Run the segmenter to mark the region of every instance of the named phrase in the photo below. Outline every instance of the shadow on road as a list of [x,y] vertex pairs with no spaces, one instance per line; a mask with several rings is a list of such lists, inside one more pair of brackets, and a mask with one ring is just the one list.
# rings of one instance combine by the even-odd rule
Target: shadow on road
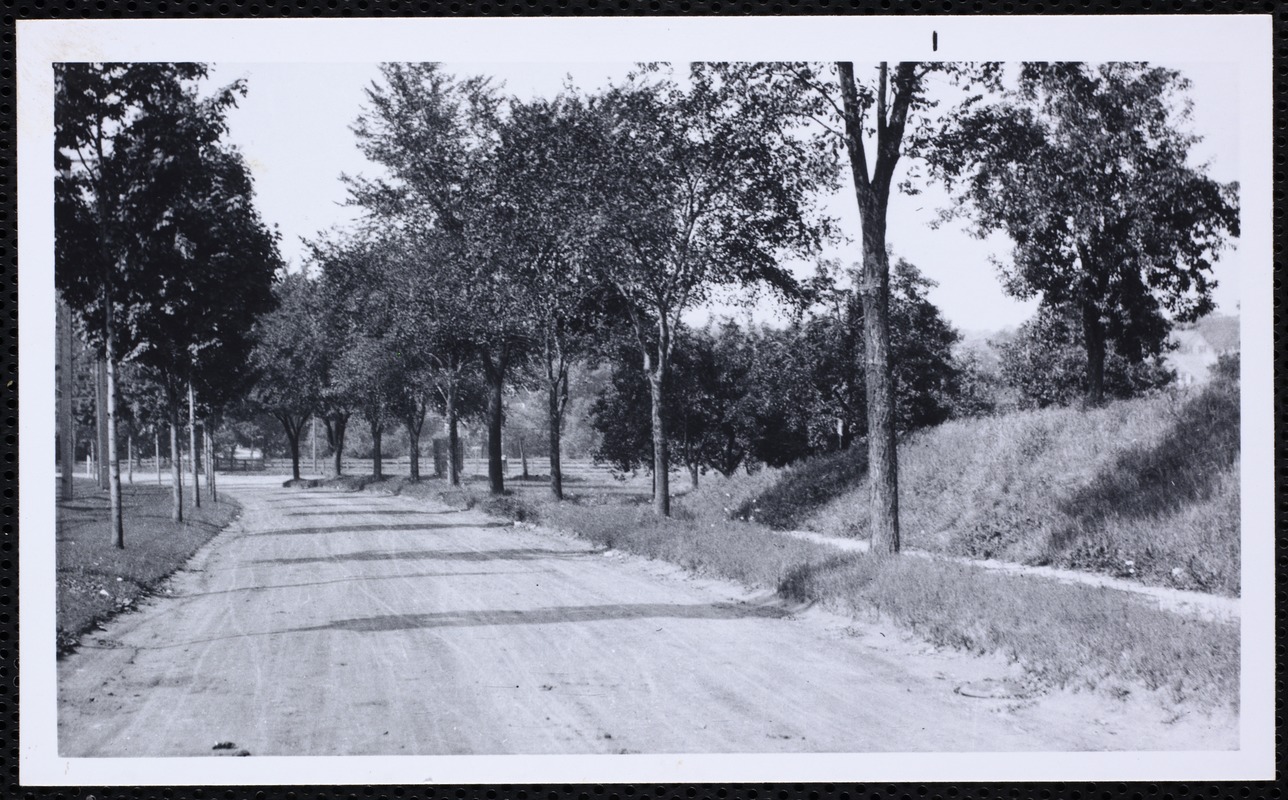
[[507,549],[458,551],[425,550],[361,551],[331,555],[267,559],[259,560],[252,563],[263,564],[287,565],[352,561],[364,562],[430,560],[476,562],[499,560],[517,561],[530,560],[576,558],[594,555],[596,551],[565,551],[530,548],[526,549]]
[[[300,511],[281,515],[288,517],[315,516],[359,516],[373,514],[377,514],[381,516],[427,516],[460,513],[451,509],[436,511],[406,510],[385,509],[378,507],[374,507],[368,510],[342,510],[330,511],[322,510]],[[316,505],[309,508],[317,509]]]
[[538,570],[494,570],[484,571],[430,572],[405,574],[401,573],[385,576],[366,576],[362,575],[329,580],[242,587],[216,591],[166,595],[166,599],[187,600],[203,597],[273,591],[315,587],[356,582],[366,583],[383,580],[406,580],[428,578],[447,578],[503,575],[510,576],[532,572],[542,572]]
[[411,531],[439,529],[487,528],[513,527],[507,522],[469,522],[449,523],[419,522],[417,523],[370,524],[355,525],[349,524],[330,527],[314,526],[295,528],[272,529],[260,531],[251,531],[249,535],[254,536],[292,535],[386,531]]
[[296,628],[285,632],[295,633],[337,630],[360,632],[383,632],[407,630],[483,626],[500,626],[614,621],[649,618],[698,619],[783,618],[791,614],[782,607],[725,603],[702,605],[685,605],[654,603],[540,608],[528,610],[490,610],[391,615],[337,620],[321,625]]

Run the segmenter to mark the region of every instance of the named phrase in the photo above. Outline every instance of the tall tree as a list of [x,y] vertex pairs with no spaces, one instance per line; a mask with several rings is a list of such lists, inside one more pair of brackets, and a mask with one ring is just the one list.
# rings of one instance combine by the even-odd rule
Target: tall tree
[[830,149],[796,135],[781,105],[745,95],[716,73],[695,69],[688,89],[647,73],[608,93],[600,103],[608,122],[604,148],[598,154],[614,199],[604,207],[597,239],[610,252],[600,261],[605,279],[619,291],[632,324],[650,394],[655,486],[654,511],[663,516],[670,514],[669,477],[670,460],[665,407],[677,327],[682,313],[707,299],[714,287],[767,284],[790,296],[799,296],[800,286],[779,261],[784,254],[806,255],[815,252],[829,232],[828,220],[816,211],[815,192],[834,185],[835,162]]
[[899,537],[895,383],[892,372],[889,309],[889,266],[886,236],[888,206],[892,189],[917,190],[910,179],[896,184],[897,168],[905,155],[919,155],[936,136],[937,119],[930,111],[938,103],[928,96],[926,76],[937,70],[951,81],[969,85],[973,80],[995,85],[997,68],[992,64],[966,65],[879,62],[866,80],[859,78],[852,62],[830,64],[784,63],[717,65],[713,67],[738,83],[744,93],[780,105],[801,121],[815,125],[832,143],[841,145],[848,157],[853,188],[860,216],[863,265],[860,291],[864,308],[865,396],[868,420],[869,520],[874,554],[898,553]]
[[306,423],[317,411],[321,401],[326,355],[321,349],[322,340],[317,331],[317,284],[303,272],[284,275],[274,290],[278,304],[277,309],[260,319],[255,330],[255,348],[252,359],[257,378],[251,396],[253,408],[267,410],[281,425],[286,436],[292,463],[292,477],[300,479],[300,436]]
[[[473,278],[467,271],[453,268],[457,256],[455,239],[429,222],[397,232],[398,242],[389,248],[389,264],[380,277],[386,284],[389,308],[393,313],[393,333],[403,379],[394,399],[395,412],[407,426],[413,443],[413,474],[419,474],[418,451],[419,437],[426,414],[431,407],[444,417],[450,454],[460,450],[459,420],[478,411],[482,396],[473,377],[477,369],[477,349],[472,329],[476,322],[476,310],[467,304],[468,287],[463,285]],[[461,477],[457,458],[448,458],[449,484],[460,485]]]
[[[896,166],[903,151],[903,141],[913,104],[923,95],[922,79],[926,70],[913,62],[898,62],[893,75],[886,61],[878,64],[875,90],[856,81],[853,64],[839,61],[835,66],[839,89],[845,140],[862,227],[863,261],[861,292],[865,331],[867,423],[868,433],[869,508],[872,551],[878,553],[894,553],[900,550],[895,404],[895,390],[890,353],[889,296],[889,265],[886,246],[887,209]],[[870,165],[864,139],[868,124],[875,128],[875,154]],[[868,112],[874,112],[871,124],[867,120]]]
[[[140,248],[138,259],[167,281],[156,289],[158,300],[131,321],[140,341],[135,358],[156,371],[170,406],[172,456],[178,453],[179,406],[190,384],[205,413],[215,412],[249,391],[253,377],[250,368],[253,323],[276,305],[272,290],[274,278],[282,269],[277,233],[264,224],[253,204],[253,181],[241,154],[213,140],[172,162],[174,185],[171,196],[154,198],[162,205],[154,212],[161,235],[146,248]],[[174,517],[182,519],[181,500],[176,500]],[[150,151],[144,149],[138,157],[151,158]],[[172,476],[178,475],[178,464],[172,466]]]
[[365,156],[385,168],[389,178],[374,180],[349,178],[353,200],[381,218],[411,231],[437,231],[443,239],[434,267],[464,276],[452,282],[461,292],[456,301],[469,312],[457,334],[471,342],[488,387],[489,477],[492,493],[504,492],[503,449],[504,384],[509,371],[525,359],[531,339],[529,320],[525,312],[527,288],[516,267],[515,254],[504,227],[498,223],[506,202],[497,185],[495,156],[503,113],[501,98],[484,78],[456,79],[435,63],[382,64],[382,81],[367,90],[368,103],[353,128]]
[[130,236],[145,232],[121,226],[129,216],[131,195],[146,187],[151,176],[130,171],[121,155],[127,141],[136,134],[136,123],[159,105],[181,105],[186,99],[183,82],[203,74],[198,65],[122,65],[87,63],[55,66],[56,278],[64,297],[82,318],[92,343],[106,363],[106,388],[99,392],[106,450],[97,456],[109,466],[110,525],[115,546],[125,547],[116,434],[116,367],[122,352],[128,352],[133,343],[121,340],[122,320],[134,306],[146,302],[137,267],[125,254]]
[[[83,318],[107,365],[108,429],[115,429],[116,365],[124,358],[138,358],[160,370],[172,391],[172,426],[176,428],[180,388],[192,378],[192,367],[204,349],[218,347],[247,328],[250,319],[266,307],[269,277],[277,263],[275,236],[263,226],[251,203],[251,180],[238,154],[221,145],[225,113],[246,90],[238,83],[203,97],[197,83],[207,72],[202,64],[66,64],[56,70],[56,243],[59,289]],[[112,465],[113,528],[118,547],[124,543],[119,506],[119,462],[115,454],[116,431],[108,430],[108,458]],[[182,502],[176,475],[174,517],[181,520]]]
[[552,101],[511,102],[509,116],[499,131],[501,141],[495,160],[495,188],[502,203],[500,219],[511,255],[525,286],[526,311],[531,321],[539,378],[545,387],[549,440],[550,486],[553,497],[562,500],[561,429],[568,398],[569,369],[572,362],[588,350],[597,318],[602,316],[605,291],[593,267],[591,241],[595,231],[597,204],[603,201],[600,163],[592,146],[598,123],[582,99],[566,92]]
[[1004,288],[1019,298],[1040,297],[1044,305],[1080,316],[1085,357],[1086,399],[1092,405],[1104,402],[1107,353],[1114,352],[1136,365],[1161,353],[1173,322],[1194,320],[1213,309],[1211,269],[1217,254],[1239,230],[1237,186],[1210,179],[1206,165],[1192,165],[1191,148],[1199,139],[1186,130],[1191,111],[1185,93],[1191,84],[1178,71],[1137,63],[1030,63],[1020,66],[1015,86],[994,102],[975,106],[958,115],[930,156],[934,174],[944,180],[958,206],[950,214],[969,215],[981,237],[995,230],[1008,233],[1014,244],[1011,263],[1001,267]]
[[329,386],[349,407],[358,411],[369,425],[373,447],[373,477],[383,478],[382,457],[383,434],[395,416],[395,402],[404,389],[405,377],[401,371],[400,342],[396,330],[399,298],[387,277],[396,266],[397,239],[382,235],[369,225],[334,240],[314,245],[314,261],[323,269],[321,278],[331,333],[329,344],[333,349]]

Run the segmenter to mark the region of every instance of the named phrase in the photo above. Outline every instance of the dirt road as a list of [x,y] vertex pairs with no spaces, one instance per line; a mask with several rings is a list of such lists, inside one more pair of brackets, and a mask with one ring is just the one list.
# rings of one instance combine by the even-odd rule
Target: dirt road
[[1001,661],[939,652],[880,625],[859,624],[817,610],[791,608],[722,583],[693,579],[666,565],[594,550],[578,540],[406,499],[318,490],[282,490],[279,478],[228,478],[221,486],[246,506],[241,520],[214,540],[169,585],[170,592],[117,619],[59,664],[59,737],[62,756],[260,755],[536,753],[1217,749],[1238,747],[1233,719],[1169,713],[1152,699],[1059,692],[1029,700],[969,698],[954,692],[956,686],[1011,674]]

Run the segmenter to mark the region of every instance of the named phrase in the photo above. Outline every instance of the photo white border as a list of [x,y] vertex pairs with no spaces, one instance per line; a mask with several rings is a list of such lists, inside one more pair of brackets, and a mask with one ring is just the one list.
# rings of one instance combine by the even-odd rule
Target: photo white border
[[[1250,16],[670,18],[17,21],[17,83],[20,376],[19,388],[20,782],[26,785],[328,784],[851,781],[1258,780],[1274,778],[1274,532],[1272,264],[1272,17]],[[1239,750],[1224,752],[999,753],[329,757],[60,759],[57,754],[54,594],[54,343],[52,125],[53,63],[61,61],[148,61],[366,63],[382,61],[541,62],[844,60],[1087,61],[1227,62],[1238,66],[1241,208],[1240,264],[1242,369],[1242,690]],[[938,51],[931,51],[932,32],[938,33]]]

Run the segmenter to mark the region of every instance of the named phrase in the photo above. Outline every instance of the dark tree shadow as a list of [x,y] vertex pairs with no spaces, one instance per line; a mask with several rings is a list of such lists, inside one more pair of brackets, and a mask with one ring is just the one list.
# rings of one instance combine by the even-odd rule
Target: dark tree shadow
[[568,606],[521,610],[496,610],[456,611],[414,614],[398,614],[337,620],[320,625],[289,629],[290,633],[338,630],[358,632],[380,632],[480,626],[499,626],[594,622],[655,618],[729,620],[756,618],[780,619],[790,616],[790,612],[778,606],[719,603],[707,605],[654,604],[623,604],[588,606]]
[[331,555],[266,559],[253,562],[259,564],[292,565],[318,563],[408,561],[444,561],[463,562],[520,561],[580,558],[595,555],[595,551],[565,551],[530,548],[526,549],[502,549],[471,551],[422,550],[361,551]]
[[[368,510],[339,510],[333,511],[319,510],[301,511],[283,514],[287,517],[332,516],[358,516],[376,514],[383,516],[431,516],[458,513],[454,510],[429,511],[413,510],[388,510],[374,507]],[[316,505],[308,508],[317,509]]]
[[861,484],[867,474],[867,450],[863,442],[857,442],[845,450],[821,455],[792,464],[783,474],[781,478],[759,495],[743,504],[733,512],[737,519],[758,521],[774,529],[789,530],[798,527],[811,513]]
[[358,575],[337,579],[257,586],[250,586],[214,591],[167,595],[167,599],[188,600],[203,597],[267,592],[298,588],[306,588],[359,582],[366,583],[383,580],[403,580],[427,578],[444,578],[526,574],[542,572],[538,570],[503,570],[493,571],[428,572],[407,574],[401,573],[383,576]]
[[1128,449],[1088,485],[1060,501],[1059,509],[1074,522],[1054,532],[1050,540],[1054,548],[1063,549],[1073,543],[1082,532],[1110,518],[1150,518],[1172,512],[1211,496],[1222,473],[1238,459],[1240,450],[1240,414],[1237,382],[1232,387],[1218,381],[1184,404],[1173,418],[1162,438],[1151,446],[1139,446]]
[[416,523],[341,525],[332,527],[316,526],[264,530],[251,532],[250,536],[307,535],[333,533],[353,533],[387,531],[426,531],[441,529],[494,528],[512,527],[510,523],[502,522],[470,522],[448,523],[420,522]]

